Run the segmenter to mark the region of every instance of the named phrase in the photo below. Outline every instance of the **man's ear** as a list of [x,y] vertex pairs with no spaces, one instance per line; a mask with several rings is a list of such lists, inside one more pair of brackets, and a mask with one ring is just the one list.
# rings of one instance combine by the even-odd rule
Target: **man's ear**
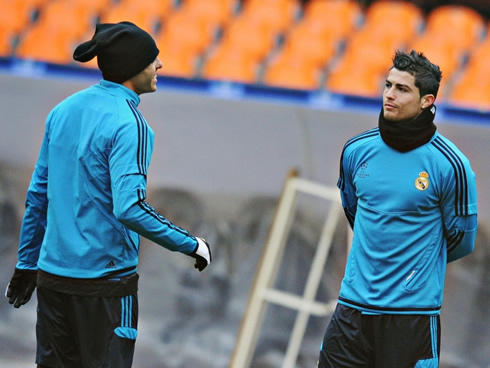
[[430,94],[429,94],[422,96],[420,103],[422,109],[425,109],[432,105],[434,103],[435,99],[434,95]]

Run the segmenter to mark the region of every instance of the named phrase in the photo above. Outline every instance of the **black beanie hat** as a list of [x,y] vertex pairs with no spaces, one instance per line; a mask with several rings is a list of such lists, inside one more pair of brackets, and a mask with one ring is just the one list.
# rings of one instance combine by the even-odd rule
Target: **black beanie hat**
[[97,56],[97,60],[98,66],[102,73],[103,78],[112,82],[121,83],[136,75],[153,62],[159,53],[156,43],[148,33],[132,23],[127,21],[114,24],[109,23],[101,24],[97,24],[95,32],[91,40],[80,44],[74,51],[73,58],[77,61],[82,62],[86,62]]

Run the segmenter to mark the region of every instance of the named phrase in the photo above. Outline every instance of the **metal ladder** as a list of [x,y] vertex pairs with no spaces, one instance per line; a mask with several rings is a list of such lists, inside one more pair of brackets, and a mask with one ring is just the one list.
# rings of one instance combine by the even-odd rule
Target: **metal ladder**
[[[322,303],[315,300],[336,227],[341,213],[341,204],[338,189],[333,187],[329,187],[305,180],[297,177],[297,172],[293,170],[286,180],[279,202],[269,236],[261,257],[250,292],[247,308],[243,317],[233,353],[230,361],[229,368],[246,368],[250,366],[263,320],[267,303],[272,303],[298,311],[283,363],[282,368],[294,368],[301,346],[310,315],[323,316],[330,315],[336,304],[336,300],[326,303]],[[297,197],[300,192],[331,201],[332,205],[326,218],[306,282],[304,291],[302,296],[274,289],[273,287],[282,258],[288,233],[290,228],[297,203]]]

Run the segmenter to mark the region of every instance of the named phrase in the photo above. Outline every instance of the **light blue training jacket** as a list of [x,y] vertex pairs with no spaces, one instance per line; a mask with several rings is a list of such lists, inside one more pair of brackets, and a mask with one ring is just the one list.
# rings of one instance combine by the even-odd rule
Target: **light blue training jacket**
[[154,134],[138,108],[141,99],[136,93],[120,84],[104,80],[69,97],[54,108],[47,118],[43,142],[26,197],[26,209],[21,229],[17,268],[23,269],[39,269],[59,276],[75,278],[97,278],[137,267],[141,235],[170,250],[189,254],[197,248],[197,240],[185,230],[176,226],[156,212],[146,201],[147,174],[153,149]]
[[339,303],[373,314],[439,314],[442,304],[446,264],[473,252],[477,226],[477,202],[476,179],[468,160],[452,142],[436,132],[429,142],[411,151],[402,153],[385,144],[377,127],[352,138],[345,144],[341,159],[340,175],[338,184],[345,213],[353,229],[353,241],[339,295]]

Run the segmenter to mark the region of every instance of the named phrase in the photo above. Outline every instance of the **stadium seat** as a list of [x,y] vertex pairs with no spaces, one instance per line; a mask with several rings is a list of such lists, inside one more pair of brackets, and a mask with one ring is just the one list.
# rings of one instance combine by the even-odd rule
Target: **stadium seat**
[[[210,44],[214,38],[214,34],[212,29],[209,29],[207,24],[191,17],[185,12],[177,11],[172,13],[164,23],[160,32],[156,37],[157,44],[171,44],[176,46],[174,47],[184,47],[196,54],[202,53]],[[177,46],[178,42],[182,44],[181,46]]]
[[29,2],[25,1],[1,0],[0,3],[1,8],[0,17],[0,27],[6,29],[10,30],[11,32],[18,33],[22,31],[30,22],[34,11],[34,5]]
[[320,69],[312,66],[309,62],[302,59],[300,55],[296,54],[288,54],[287,52],[278,54],[266,67],[262,80],[263,84],[270,86],[276,87],[296,89],[312,90],[319,89]]
[[335,69],[327,75],[325,86],[329,91],[336,93],[369,97],[378,97],[382,95],[382,88],[385,77],[374,72],[367,67],[363,67],[362,60],[360,66],[357,62],[349,60],[349,62],[343,62]]
[[443,84],[446,84],[458,69],[464,56],[464,52],[457,47],[445,34],[429,34],[425,33],[413,41],[409,46],[409,50],[413,49],[419,52],[423,52],[430,60],[439,66],[443,74]]
[[202,67],[201,76],[208,79],[214,80],[231,81],[243,83],[255,83],[257,79],[257,72],[258,64],[240,52],[228,52],[217,47],[205,61]]
[[124,0],[113,5],[101,14],[100,19],[100,23],[117,23],[123,21],[129,21],[137,25],[149,33],[155,35],[159,20],[158,14],[150,7],[141,7],[132,2]]
[[171,49],[161,48],[160,46],[160,52],[159,57],[162,62],[163,67],[157,71],[159,75],[166,75],[170,76],[188,78],[192,78],[196,76],[196,69],[197,57],[191,54],[187,54],[184,52],[175,52]]
[[327,34],[341,40],[346,37],[353,31],[357,24],[361,15],[361,8],[357,2],[350,0],[324,1],[325,0],[311,0],[305,3],[303,16],[300,20],[301,23],[308,27],[309,31],[313,33]]
[[257,62],[262,61],[273,48],[275,44],[275,35],[266,28],[265,30],[257,27],[242,16],[239,16],[232,21],[229,25],[222,30],[222,35],[219,41],[219,46],[224,49],[232,49],[235,53],[237,48],[248,57]]
[[243,7],[241,13],[242,16],[259,27],[263,28],[267,28],[271,31],[279,34],[285,32],[292,23],[300,7],[297,0],[249,0],[243,3]]
[[[476,80],[472,78],[468,77],[463,78],[459,83],[455,84],[448,98],[448,100],[451,104],[464,107],[480,109],[490,111],[490,78],[482,72]],[[484,78],[480,77],[483,73]]]
[[291,29],[285,36],[283,47],[289,55],[296,54],[300,55],[302,58],[309,61],[313,67],[320,68],[325,67],[328,62],[334,57],[340,45],[341,40],[335,34],[327,32],[314,32],[307,23],[301,22]]
[[365,16],[365,23],[390,24],[388,23],[394,24],[399,28],[407,28],[411,30],[420,28],[423,23],[423,15],[421,9],[411,2],[405,1],[388,1],[375,1],[367,8]]
[[157,0],[159,1],[151,0],[120,0],[124,2],[128,8],[129,7],[138,11],[142,11],[156,16],[161,19],[165,19],[169,15],[171,14],[174,9],[174,0]]
[[13,47],[12,48],[13,37],[14,33],[9,29],[0,26],[0,57],[8,57],[12,53]]
[[64,37],[70,37],[74,39],[78,39],[88,32],[93,32],[92,26],[95,19],[95,13],[89,8],[77,5],[77,3],[69,1],[54,1],[46,4],[41,10],[38,18],[36,22],[36,27],[40,27],[44,28],[46,33],[50,33],[54,34],[59,33],[65,33]]
[[372,33],[361,30],[353,35],[349,40],[340,59],[341,63],[352,68],[365,70],[367,69],[371,73],[384,77],[388,71],[396,47],[392,44],[392,40],[388,38],[374,39]]
[[479,107],[486,107],[487,110],[490,110],[490,70],[488,67],[488,60],[490,60],[490,38],[488,35],[486,40],[478,45],[470,55],[465,67],[460,76],[456,79],[453,87],[449,95],[448,99],[451,103],[461,105],[473,105]]
[[[34,26],[20,38],[19,43],[15,50],[15,55],[20,58],[24,59],[41,61],[45,62],[63,64],[67,64],[72,62],[73,44],[73,38],[62,32],[53,33],[49,28],[41,26],[38,27]],[[49,39],[49,43],[45,41]]]
[[74,65],[85,68],[92,69],[99,69],[98,66],[97,61],[97,57],[94,57],[93,59],[87,62],[81,63],[76,61]]
[[451,42],[463,50],[467,50],[479,40],[484,30],[484,22],[482,16],[474,10],[468,7],[461,5],[447,5],[440,6],[431,11],[427,17],[426,22],[426,33],[433,35],[440,33],[446,35]]
[[363,28],[363,32],[367,33],[369,38],[375,42],[387,42],[392,49],[398,48],[413,39],[420,30],[423,23],[423,17],[422,12],[418,7],[411,3],[403,1],[392,2],[390,1],[378,1],[371,4],[366,12]]
[[[113,5],[113,1],[111,0],[65,0],[67,1],[74,4],[75,6],[83,8],[88,11],[90,11],[94,13],[95,14],[101,14]],[[42,0],[40,1],[44,1],[46,0]]]
[[209,27],[214,27],[218,28],[224,26],[230,22],[233,16],[235,4],[233,0],[208,0],[204,1],[200,0],[187,0],[180,6],[179,10],[188,14],[193,19],[199,19],[199,21],[207,23]]

